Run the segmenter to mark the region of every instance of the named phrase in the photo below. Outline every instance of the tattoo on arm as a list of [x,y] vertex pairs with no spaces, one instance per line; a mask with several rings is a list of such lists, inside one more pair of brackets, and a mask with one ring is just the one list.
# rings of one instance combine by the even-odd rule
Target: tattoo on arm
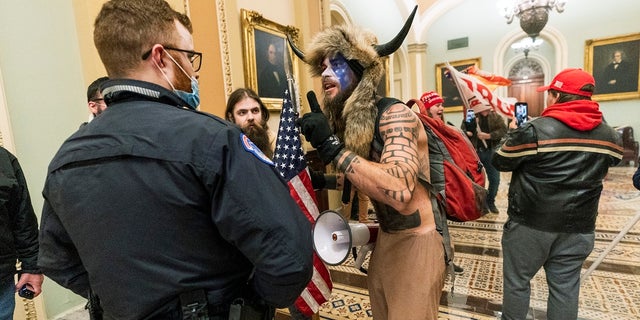
[[403,187],[396,190],[388,188],[384,189],[385,194],[391,198],[401,202],[408,201],[415,188],[419,166],[419,160],[417,147],[419,130],[419,123],[412,111],[404,107],[397,106],[391,108],[381,116],[379,129],[384,141],[384,148],[381,155],[381,159],[380,163],[391,163],[395,165],[387,169],[387,174],[395,178],[403,180]]
[[[353,169],[351,167],[352,163],[358,163],[357,155],[353,152],[349,152],[347,156],[342,161],[338,160],[336,164],[338,170],[347,173],[353,173]],[[337,159],[341,158],[341,155],[339,155],[335,158]],[[343,152],[345,151],[340,151]]]

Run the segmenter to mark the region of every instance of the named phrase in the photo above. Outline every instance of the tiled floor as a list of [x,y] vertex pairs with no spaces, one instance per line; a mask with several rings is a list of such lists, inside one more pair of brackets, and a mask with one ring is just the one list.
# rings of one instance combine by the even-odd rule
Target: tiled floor
[[[500,243],[503,224],[506,220],[507,192],[510,175],[503,173],[497,204],[501,214],[490,214],[474,222],[450,223],[450,230],[456,251],[455,262],[464,268],[464,272],[455,278],[455,283],[448,279],[441,298],[440,319],[495,319],[499,317],[502,297],[502,264]],[[581,289],[579,319],[640,319],[640,223],[636,223],[588,278],[584,279]],[[600,212],[597,220],[595,248],[584,265],[583,272],[592,264],[640,210],[640,192],[632,187],[631,177],[636,168],[628,167],[616,167],[611,169],[605,183],[600,203]],[[353,267],[353,259],[348,259],[344,264],[330,268],[335,285],[331,301],[323,305],[319,319],[370,319],[370,306],[366,289],[366,276]],[[547,289],[544,273],[540,271],[532,281],[531,309],[528,319],[545,319]],[[454,294],[449,293],[454,284]]]
[[[450,230],[456,249],[456,263],[464,268],[464,272],[455,278],[455,283],[448,279],[441,300],[440,319],[497,319],[501,308],[502,290],[501,237],[502,225],[506,219],[506,197],[509,175],[503,174],[497,204],[502,213],[488,215],[474,222],[451,223]],[[611,251],[591,276],[583,280],[580,298],[579,319],[607,320],[640,319],[640,223],[637,223]],[[594,262],[639,210],[640,206],[640,191],[635,190],[631,184],[631,177],[636,168],[629,167],[616,167],[611,169],[605,183],[600,204],[600,212],[598,217],[595,248],[585,264],[584,271]],[[319,319],[370,319],[370,306],[366,288],[366,276],[352,266],[354,261],[350,258],[340,266],[331,267],[334,288],[331,301],[324,304],[319,315]],[[528,319],[547,319],[545,314],[547,290],[544,275],[541,271],[532,282],[531,311]],[[89,319],[83,309],[59,319]],[[277,319],[287,319],[286,310],[278,313]],[[454,283],[454,294],[449,293]]]

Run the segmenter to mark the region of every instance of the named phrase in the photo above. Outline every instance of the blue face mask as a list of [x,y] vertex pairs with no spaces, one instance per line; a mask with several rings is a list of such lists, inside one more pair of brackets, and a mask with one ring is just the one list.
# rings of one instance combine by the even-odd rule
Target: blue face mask
[[180,90],[174,90],[174,93],[180,97],[187,105],[190,109],[194,110],[200,105],[199,88],[198,83],[194,76],[191,79],[191,92],[187,92]]
[[191,92],[188,92],[180,90],[176,90],[175,88],[162,69],[156,64],[156,65],[172,88],[174,93],[184,101],[189,109],[196,110],[200,103],[199,90],[198,82],[195,77],[190,77],[186,72],[173,58],[169,53],[168,56],[178,67],[187,77],[191,79]]

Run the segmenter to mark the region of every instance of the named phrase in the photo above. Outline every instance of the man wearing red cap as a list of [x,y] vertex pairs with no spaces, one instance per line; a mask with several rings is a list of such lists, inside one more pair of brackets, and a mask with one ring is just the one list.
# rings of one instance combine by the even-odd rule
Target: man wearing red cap
[[[512,176],[509,191],[508,219],[504,225],[502,241],[503,257],[503,300],[502,319],[525,319],[529,308],[530,294],[530,281],[540,268],[544,266],[549,292],[547,306],[547,319],[576,319],[578,315],[578,304],[581,267],[594,246],[594,232],[599,200],[602,189],[602,181],[610,166],[614,166],[621,161],[623,151],[618,134],[604,122],[598,104],[590,99],[595,88],[594,77],[580,69],[566,69],[557,74],[549,86],[541,87],[537,91],[547,91],[547,107],[541,116],[509,132],[493,158],[493,164],[499,171],[512,171]],[[516,128],[513,121],[509,127]]]

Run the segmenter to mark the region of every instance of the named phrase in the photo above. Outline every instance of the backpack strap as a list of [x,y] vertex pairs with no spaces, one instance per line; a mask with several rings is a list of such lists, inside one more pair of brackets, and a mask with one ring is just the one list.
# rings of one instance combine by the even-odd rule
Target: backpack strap
[[380,134],[379,129],[379,124],[381,116],[388,108],[397,103],[403,103],[402,101],[395,98],[389,97],[384,97],[376,102],[376,106],[378,110],[375,125],[374,139],[372,142],[372,148],[376,153],[381,153],[384,146],[384,142]]

